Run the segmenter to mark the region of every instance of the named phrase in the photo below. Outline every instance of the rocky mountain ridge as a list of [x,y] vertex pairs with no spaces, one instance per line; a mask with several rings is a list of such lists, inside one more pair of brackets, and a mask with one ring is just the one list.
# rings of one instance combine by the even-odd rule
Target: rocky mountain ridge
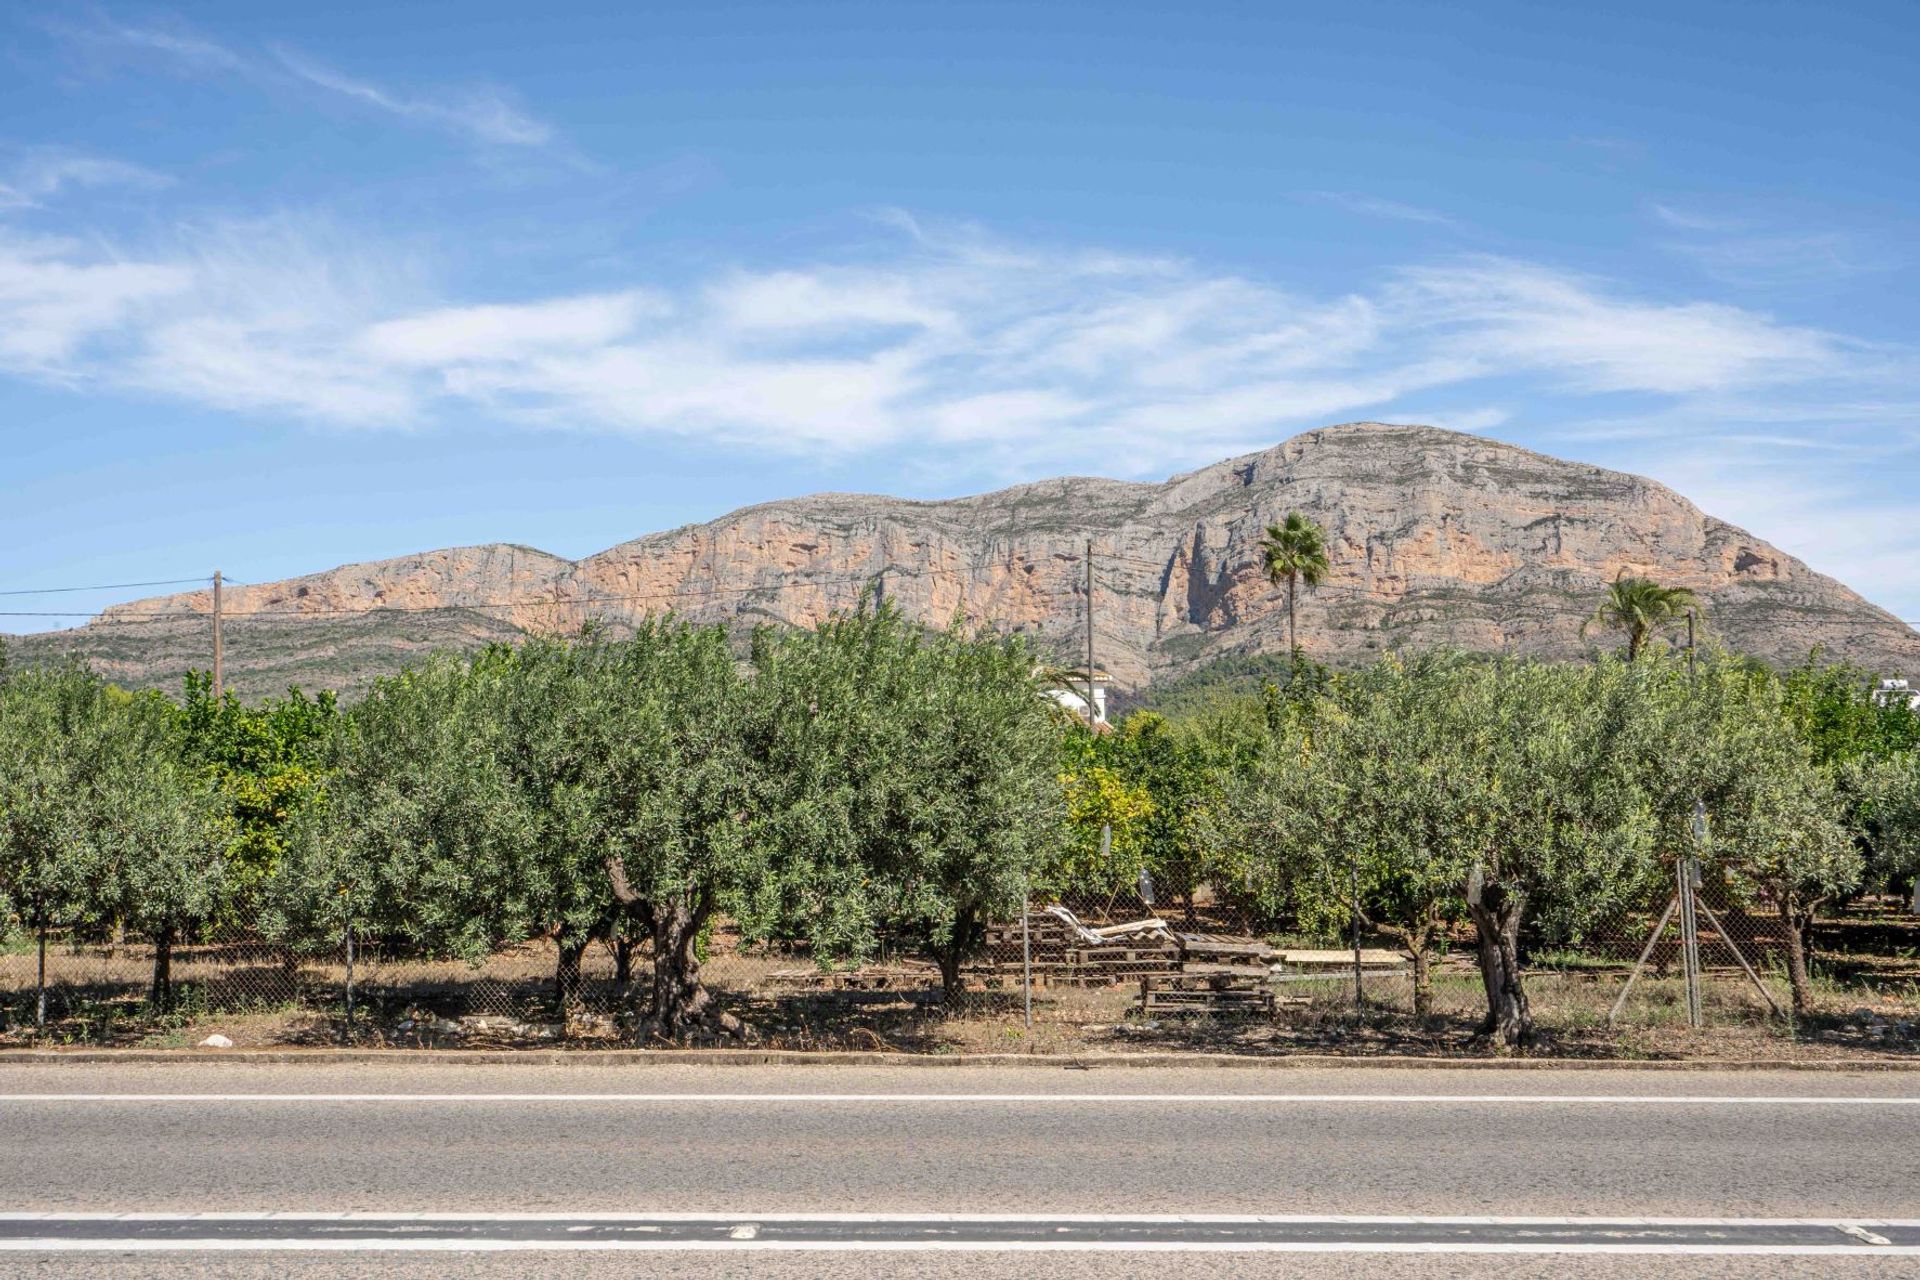
[[[422,650],[537,632],[573,632],[590,618],[615,628],[669,609],[703,623],[813,625],[870,590],[935,624],[962,617],[1027,634],[1065,659],[1084,660],[1086,547],[1092,541],[1095,658],[1129,689],[1220,656],[1284,648],[1284,601],[1258,567],[1263,527],[1298,508],[1326,527],[1333,573],[1300,607],[1303,648],[1334,663],[1362,661],[1382,651],[1443,645],[1564,657],[1591,650],[1579,627],[1609,580],[1623,571],[1694,589],[1714,634],[1731,647],[1774,662],[1799,661],[1812,647],[1880,671],[1920,674],[1920,635],[1839,583],[1646,478],[1560,460],[1492,440],[1420,426],[1357,423],[1306,432],[1273,448],[1153,483],[1065,477],[942,502],[828,493],[752,506],[708,522],[644,536],[577,561],[510,544],[447,549],[226,591],[228,666],[235,687],[256,695],[293,683],[353,691]],[[17,652],[82,652],[123,683],[174,686],[187,666],[205,666],[209,590],[115,606],[81,629],[15,641]]]

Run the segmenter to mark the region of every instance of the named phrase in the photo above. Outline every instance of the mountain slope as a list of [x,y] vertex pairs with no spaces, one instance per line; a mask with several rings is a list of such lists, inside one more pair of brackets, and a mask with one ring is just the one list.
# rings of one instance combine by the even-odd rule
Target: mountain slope
[[[1920,672],[1920,636],[1845,587],[1652,481],[1436,428],[1365,423],[1330,427],[1157,484],[1068,477],[945,502],[828,493],[747,508],[707,523],[641,537],[576,562],[505,544],[434,552],[228,591],[228,665],[234,687],[259,695],[293,682],[352,691],[424,648],[574,628],[591,617],[618,626],[667,607],[700,621],[811,625],[873,588],[914,616],[942,623],[961,615],[1022,632],[1068,659],[1084,655],[1085,540],[1094,543],[1096,659],[1129,688],[1216,658],[1284,648],[1284,601],[1259,572],[1258,544],[1264,525],[1297,508],[1326,526],[1334,571],[1321,591],[1301,598],[1302,645],[1319,658],[1355,662],[1387,649],[1446,645],[1558,656],[1588,651],[1579,629],[1609,579],[1624,571],[1695,589],[1712,630],[1729,646],[1775,662],[1799,661],[1813,646],[1882,671]],[[124,683],[175,686],[185,667],[206,665],[206,591],[119,605],[80,630],[15,641],[23,658],[64,650],[88,654]]]

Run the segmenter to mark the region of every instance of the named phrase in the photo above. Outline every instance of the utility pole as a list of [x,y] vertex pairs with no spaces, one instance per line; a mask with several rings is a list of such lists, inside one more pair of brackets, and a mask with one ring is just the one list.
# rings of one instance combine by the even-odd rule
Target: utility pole
[[1686,613],[1687,631],[1687,668],[1690,680],[1693,678],[1695,667],[1695,626],[1696,610],[1690,609]]
[[223,579],[221,571],[215,569],[212,581],[212,639],[213,647],[212,692],[216,701],[224,696],[224,665],[222,615],[222,599]]
[[1094,690],[1095,679],[1093,590],[1094,586],[1093,543],[1090,537],[1085,543],[1086,563],[1086,643],[1087,653],[1086,672],[1087,688],[1086,692],[1088,729],[1091,734],[1097,732]]

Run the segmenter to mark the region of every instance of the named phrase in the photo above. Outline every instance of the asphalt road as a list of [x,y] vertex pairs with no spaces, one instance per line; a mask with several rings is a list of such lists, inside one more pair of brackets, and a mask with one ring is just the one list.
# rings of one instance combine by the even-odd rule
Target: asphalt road
[[[1870,1225],[1920,1220],[1920,1075],[1739,1072],[817,1068],[260,1066],[201,1064],[0,1067],[0,1207],[44,1224],[0,1223],[0,1237],[81,1236],[105,1252],[0,1252],[0,1275],[572,1274],[721,1275],[1187,1275],[1422,1276],[1498,1270],[1501,1275],[1897,1275],[1920,1269],[1920,1257],[1878,1256],[1872,1239],[1920,1244],[1920,1228]],[[258,1247],[295,1248],[317,1231],[342,1238],[503,1240],[690,1239],[702,1250],[761,1244],[766,1252],[260,1253]],[[1141,1223],[1151,1215],[1547,1219],[1547,1224],[1264,1222],[1195,1228]],[[277,1212],[307,1216],[289,1223],[98,1225],[75,1214]],[[669,1214],[720,1214],[719,1223],[515,1223],[500,1215]],[[467,1226],[314,1224],[336,1214],[469,1214]],[[1564,1219],[1789,1219],[1798,1225],[1591,1226]],[[869,1215],[1013,1215],[997,1225],[859,1221]],[[1621,1255],[1581,1250],[1611,1241],[1667,1242],[1707,1252]],[[234,1252],[154,1252],[150,1238],[191,1241],[225,1233]],[[1459,1244],[1540,1247],[1544,1240],[1574,1251],[1488,1255],[1430,1252]],[[824,1212],[855,1216],[830,1227],[760,1220]],[[1334,1253],[1240,1253],[1250,1243],[1265,1248],[1334,1248]],[[915,1238],[927,1252],[856,1252]],[[1099,1224],[1033,1222],[1048,1215],[1102,1215]],[[1736,1244],[1818,1251],[1735,1255]],[[950,1252],[1013,1240],[1024,1252]],[[1063,1239],[1098,1255],[1050,1251]],[[1186,1252],[1196,1241],[1235,1252]]]

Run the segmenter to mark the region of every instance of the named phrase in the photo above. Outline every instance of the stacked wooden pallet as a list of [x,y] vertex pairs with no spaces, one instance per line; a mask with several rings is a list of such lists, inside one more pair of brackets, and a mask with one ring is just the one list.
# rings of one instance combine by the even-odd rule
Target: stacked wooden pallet
[[[1032,973],[1043,983],[1068,986],[1109,986],[1151,973],[1172,973],[1179,969],[1180,951],[1173,939],[1142,933],[1095,943],[1060,917],[1046,911],[1029,915],[1027,944],[1030,948]],[[1022,927],[1018,922],[990,927],[986,940],[994,972],[1002,976],[1018,975],[1024,970]]]
[[1140,983],[1140,1011],[1147,1016],[1196,1014],[1213,1015],[1272,1015],[1277,1007],[1274,993],[1268,981],[1268,970],[1262,965],[1197,963],[1186,966],[1180,972],[1142,976]]
[[940,970],[931,964],[897,964],[865,966],[851,969],[825,970],[814,968],[777,970],[768,975],[769,983],[777,988],[830,991],[850,991],[916,989],[940,983]]

